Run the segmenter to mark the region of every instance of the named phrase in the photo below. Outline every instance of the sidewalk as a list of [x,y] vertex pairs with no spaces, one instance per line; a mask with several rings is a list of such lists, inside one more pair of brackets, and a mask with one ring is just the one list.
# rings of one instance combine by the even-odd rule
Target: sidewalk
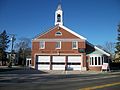
[[11,68],[6,67],[8,66],[0,66],[0,73],[3,74],[39,74],[43,75],[41,74],[50,75],[64,75],[68,74],[69,76],[69,74],[73,75],[77,74],[75,75],[80,74],[92,74],[90,75],[95,74],[111,74],[120,73],[120,70],[114,70],[106,72],[105,70],[104,72],[98,71],[82,71],[76,70],[72,71],[71,69],[71,71],[57,70],[44,70],[42,71],[34,69],[28,67],[14,66]]
[[66,71],[62,70],[64,71],[60,70],[51,70],[47,71],[44,72],[48,72],[46,73],[53,75],[58,75],[71,74],[95,74],[108,73],[106,72],[94,71],[81,71],[77,70],[73,71]]

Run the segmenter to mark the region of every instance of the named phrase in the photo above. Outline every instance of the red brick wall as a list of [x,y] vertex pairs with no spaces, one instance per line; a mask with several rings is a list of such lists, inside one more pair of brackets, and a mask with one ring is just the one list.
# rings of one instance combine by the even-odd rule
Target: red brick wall
[[[60,53],[79,53],[77,49],[72,49],[72,42],[68,41],[70,42],[61,42],[61,49],[59,50],[55,48],[56,44],[56,42],[45,42],[45,49],[40,49],[39,41],[37,41],[33,40],[32,45],[32,65],[34,65],[34,61],[35,57],[34,58],[35,53],[57,53],[58,50]],[[78,43],[78,47],[83,49],[87,48],[86,47],[85,41],[76,36],[69,32],[59,27],[59,30],[58,27],[55,27],[55,28],[50,31],[49,31],[42,35],[37,38],[38,39],[79,39],[80,42]],[[58,31],[62,32],[62,36],[55,36],[55,33]],[[85,60],[83,63],[85,64],[85,67],[86,65],[85,63],[86,61],[86,54],[85,54],[83,59],[85,59]]]
[[[58,29],[58,27],[54,28],[53,30],[49,31],[48,32],[44,34],[37,38],[39,39],[43,38],[47,39],[52,38],[62,38],[60,39],[65,38],[71,38],[69,39],[73,38],[71,39],[76,38],[80,39],[78,37],[63,29],[62,28]],[[55,36],[55,34],[58,30],[59,31],[62,33],[62,36]]]
[[93,71],[101,71],[102,66],[101,68],[101,66],[97,67],[99,66],[95,67],[96,66],[92,67],[94,66],[88,68],[90,69],[88,70]]
[[[32,42],[32,65],[34,65],[34,54],[37,53],[43,53],[41,52],[48,53],[57,53],[58,50],[60,53],[79,53],[77,49],[72,49],[72,42],[61,42],[61,49],[60,50],[55,48],[56,42],[45,42],[45,49],[40,49],[39,44],[39,42]],[[79,42],[78,47],[81,48],[85,48],[85,42]],[[86,61],[86,54],[84,54],[84,59],[85,61],[83,62],[86,67],[86,62],[85,64]]]
[[86,67],[86,53],[83,53],[83,67]]
[[[47,52],[52,51],[50,52],[55,51],[59,49],[56,49],[55,45],[56,47],[56,42],[45,42],[45,49],[40,49],[40,47],[39,42],[32,42],[32,52],[36,52],[37,53],[41,51],[47,51],[45,52],[49,51]],[[66,54],[67,51],[67,53],[71,52],[70,53],[72,52],[79,53],[77,49],[72,49],[72,42],[61,42],[61,49],[58,51],[62,51],[64,54],[64,50]],[[83,42],[79,42],[78,47],[81,48],[85,48],[85,43]]]

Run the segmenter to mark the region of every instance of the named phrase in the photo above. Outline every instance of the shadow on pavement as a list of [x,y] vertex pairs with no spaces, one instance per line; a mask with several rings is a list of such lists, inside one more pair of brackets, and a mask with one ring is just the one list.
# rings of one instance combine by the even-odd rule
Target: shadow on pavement
[[46,74],[47,72],[42,71],[31,68],[25,67],[14,67],[10,68],[4,67],[6,68],[0,68],[0,74]]

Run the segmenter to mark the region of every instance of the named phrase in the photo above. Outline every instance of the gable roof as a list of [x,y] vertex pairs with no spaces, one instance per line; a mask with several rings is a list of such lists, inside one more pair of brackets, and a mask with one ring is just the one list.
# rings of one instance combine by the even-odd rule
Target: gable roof
[[110,54],[105,51],[101,49],[96,46],[94,46],[95,49],[108,56],[110,56]]
[[81,39],[86,40],[88,40],[86,38],[80,35],[66,27],[62,25],[58,25],[54,26],[54,27],[49,29],[48,31],[41,34],[35,37],[33,40],[38,38],[39,37],[44,35],[49,32],[53,30],[57,27],[61,27],[62,28],[68,32],[76,36]]
[[34,40],[43,35],[51,31],[55,28],[57,27],[57,25],[53,27],[48,28],[50,29],[46,31],[43,31],[43,32],[36,35],[32,40]]
[[62,25],[59,25],[60,27],[67,31],[80,38],[84,40],[88,40],[86,38],[73,31],[66,27]]

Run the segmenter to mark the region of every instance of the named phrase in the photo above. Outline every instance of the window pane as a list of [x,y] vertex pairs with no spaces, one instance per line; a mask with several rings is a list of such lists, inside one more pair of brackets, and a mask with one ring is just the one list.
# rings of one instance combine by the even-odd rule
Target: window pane
[[92,58],[92,65],[94,65],[93,56]]
[[43,49],[45,48],[45,43],[46,42],[42,41],[40,43],[40,48]]
[[60,47],[60,42],[56,42],[56,48],[60,48],[61,46]]
[[97,57],[95,57],[95,65],[97,65]]
[[76,42],[72,42],[72,48],[77,48],[77,42],[75,41]]
[[100,57],[98,57],[98,65],[100,65]]
[[59,31],[54,34],[57,36],[61,36],[63,34]]
[[102,66],[104,62],[104,57],[102,57]]

